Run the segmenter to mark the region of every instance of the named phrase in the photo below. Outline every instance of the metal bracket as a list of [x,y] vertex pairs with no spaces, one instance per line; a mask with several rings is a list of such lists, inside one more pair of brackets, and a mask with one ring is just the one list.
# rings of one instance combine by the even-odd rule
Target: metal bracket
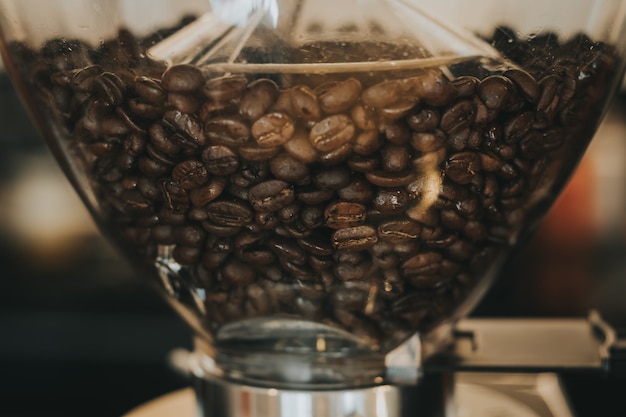
[[616,363],[626,364],[626,341],[619,341],[613,328],[603,320],[598,312],[592,311],[587,318],[574,318],[552,319],[541,318],[531,319],[488,319],[472,318],[459,321],[454,330],[454,342],[450,348],[427,359],[424,364],[424,372],[460,371],[483,372],[586,372],[599,373],[612,371]]

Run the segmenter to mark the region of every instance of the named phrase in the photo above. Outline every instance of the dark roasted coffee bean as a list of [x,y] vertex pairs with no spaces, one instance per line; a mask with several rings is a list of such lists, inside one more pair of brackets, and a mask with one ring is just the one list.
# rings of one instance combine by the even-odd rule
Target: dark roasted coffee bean
[[190,203],[187,191],[177,183],[173,181],[164,180],[161,184],[163,199],[167,207],[175,213],[182,213],[188,210]]
[[205,84],[205,79],[199,68],[191,65],[183,64],[170,67],[163,75],[162,80],[162,85],[165,90],[175,92],[190,92],[197,91]]
[[478,78],[471,76],[461,76],[452,81],[452,83],[456,88],[458,92],[458,97],[469,97],[473,96],[480,82]]
[[488,236],[489,232],[485,225],[478,221],[472,220],[467,222],[463,228],[463,232],[470,240],[475,241],[481,241],[485,240]]
[[172,129],[184,139],[183,144],[194,148],[203,146],[207,140],[200,122],[194,115],[183,113],[174,110],[166,113],[163,117],[163,123],[168,127]]
[[380,187],[391,188],[406,186],[414,180],[415,175],[412,171],[408,170],[397,172],[389,172],[381,170],[375,170],[370,172],[366,172],[365,176],[369,182]]
[[332,255],[334,251],[332,246],[327,238],[323,236],[319,235],[312,235],[298,240],[298,244],[307,252],[317,256],[327,256]]
[[354,138],[355,131],[355,127],[352,121],[348,116],[341,114],[336,114],[328,117],[315,124],[311,129],[309,137],[314,147],[321,152],[329,152],[341,147]]
[[395,121],[390,121],[381,125],[380,129],[388,141],[394,144],[399,145],[403,145],[409,141],[411,133],[408,127],[403,123]]
[[297,195],[297,199],[308,205],[312,206],[324,203],[328,201],[332,198],[334,194],[334,190],[321,190],[314,188],[306,188],[302,189],[299,189]]
[[288,91],[291,103],[291,107],[296,116],[307,121],[316,121],[320,119],[321,111],[316,94],[311,88],[303,85],[299,85],[292,88]]
[[255,121],[251,128],[252,134],[256,140],[257,144],[261,147],[267,148],[271,148],[282,145],[288,141],[293,137],[295,130],[295,125],[293,119],[287,114],[279,112],[273,112],[265,115]]
[[445,176],[458,184],[469,184],[480,171],[480,165],[481,159],[479,155],[474,152],[471,152],[463,152],[457,153],[449,157],[445,165]]
[[248,161],[267,161],[274,157],[280,152],[281,148],[277,146],[273,147],[263,147],[256,145],[249,145],[247,146],[242,146],[238,148],[238,152],[240,156],[244,159]]
[[208,181],[209,175],[204,164],[200,161],[194,159],[191,159],[178,163],[172,170],[172,179],[178,183],[182,188],[189,189],[200,187]]
[[475,114],[474,107],[471,101],[467,99],[457,101],[457,102],[449,107],[441,114],[440,128],[446,132],[450,132],[460,127],[464,128],[469,126],[473,123]]
[[404,212],[409,202],[409,197],[407,191],[404,189],[392,189],[386,188],[384,189],[379,189],[375,194],[373,200],[373,207],[383,214],[391,214]]
[[299,246],[295,240],[278,237],[271,237],[267,242],[267,246],[281,259],[287,260],[297,265],[304,265],[306,262],[307,256],[304,250]]
[[334,274],[339,280],[344,281],[362,281],[367,280],[372,272],[373,268],[371,262],[363,262],[356,265],[352,265],[343,263],[339,263],[334,266],[333,270]]
[[330,114],[343,112],[349,110],[357,101],[361,92],[361,84],[356,78],[349,78],[343,81],[328,83],[321,86],[316,89],[318,96],[320,108],[326,113]]
[[343,166],[335,166],[320,170],[312,175],[312,180],[314,185],[321,190],[336,190],[345,187],[350,183],[351,177],[350,170]]
[[193,206],[198,207],[202,207],[214,200],[222,194],[226,186],[227,182],[226,177],[213,177],[203,186],[193,189],[190,193],[190,200]]
[[178,226],[174,228],[173,232],[176,243],[184,246],[191,247],[197,247],[202,246],[206,237],[204,230],[198,226],[190,225],[186,225],[184,226]]
[[213,222],[219,225],[235,227],[239,227],[244,226],[252,222],[253,213],[249,206],[243,202],[239,201],[233,201],[225,200],[223,201],[213,201],[206,205],[206,210],[208,214],[208,218]]
[[[206,220],[201,222],[202,227],[210,236],[228,238],[236,235],[241,232],[241,227],[233,226],[227,226],[216,224],[210,221]],[[212,269],[218,265],[211,267],[205,264],[206,268]],[[208,214],[205,209],[206,215],[208,219]]]
[[503,134],[504,132],[504,139],[508,142],[515,142],[522,138],[529,132],[532,127],[534,120],[534,114],[531,112],[523,112],[506,121],[504,125]]
[[411,128],[417,132],[426,132],[435,128],[439,125],[440,116],[437,110],[430,108],[424,108],[419,111],[407,117],[407,122]]
[[223,266],[221,270],[223,278],[229,283],[238,286],[246,286],[252,284],[255,280],[256,274],[253,268],[248,264],[238,260],[232,259]]
[[296,131],[291,139],[287,142],[283,144],[283,148],[293,157],[304,163],[311,163],[316,161],[318,154],[308,138],[308,135],[303,131]]
[[214,175],[229,175],[235,173],[239,166],[239,161],[237,155],[228,147],[221,145],[214,145],[206,147],[202,152],[202,159],[208,172]]
[[377,167],[379,162],[378,158],[375,154],[368,156],[354,155],[348,159],[347,163],[348,167],[354,171],[363,173],[371,171]]
[[371,201],[373,196],[373,190],[370,183],[361,178],[355,178],[346,186],[336,191],[340,198],[345,201],[357,203],[367,203]]
[[400,172],[406,169],[409,161],[410,155],[406,147],[402,146],[394,145],[387,145],[381,149],[381,163],[382,167],[385,171],[392,172]]
[[178,111],[182,113],[192,114],[197,112],[201,105],[200,99],[193,95],[188,93],[182,93],[170,92],[167,96],[164,106],[165,108]]
[[254,81],[246,87],[241,96],[239,103],[239,114],[246,119],[254,121],[261,117],[271,106],[275,101],[279,93],[278,87],[274,81],[266,78],[262,78]]
[[332,236],[332,244],[336,249],[350,251],[358,251],[370,248],[375,245],[378,240],[376,231],[372,226],[362,225],[364,226],[359,226],[342,229],[335,231]]
[[433,251],[434,252],[422,252],[415,255],[408,259],[401,265],[402,272],[405,276],[426,274],[439,272],[441,262],[443,258],[441,254]]
[[329,166],[333,166],[341,163],[348,159],[352,154],[352,145],[349,143],[345,143],[339,147],[327,153],[323,153],[318,156],[318,160],[321,164]]
[[402,83],[398,80],[392,80],[379,83],[367,88],[362,92],[361,97],[362,102],[367,106],[378,108],[382,108],[391,105],[399,100],[402,96],[404,89]]
[[205,82],[202,88],[204,95],[211,101],[221,103],[236,99],[240,97],[243,90],[247,84],[247,80],[244,76],[238,75],[227,75],[221,77],[210,79]]
[[166,94],[159,80],[145,76],[137,76],[133,81],[132,87],[135,92],[141,99],[144,102],[158,106],[162,105],[166,99]]
[[446,105],[453,101],[458,95],[457,89],[454,86],[439,69],[428,69],[419,75],[412,78],[407,82],[415,92],[419,98],[429,105],[436,107]]
[[288,153],[282,153],[273,158],[269,164],[271,173],[273,174],[275,178],[287,182],[298,183],[310,175],[308,166]]
[[411,146],[416,150],[422,152],[432,152],[440,148],[444,145],[445,136],[440,130],[435,132],[417,132],[412,135],[410,142]]
[[419,238],[422,228],[422,226],[417,222],[404,218],[406,219],[390,220],[381,223],[378,227],[378,237],[383,240],[394,243],[400,243],[405,241]]
[[513,94],[514,95],[515,87],[512,81],[505,77],[500,75],[492,75],[482,80],[478,88],[479,97],[488,109],[498,111],[508,106]]
[[331,203],[327,206],[324,212],[324,222],[326,226],[332,229],[342,229],[360,225],[366,222],[366,208],[363,204],[339,201]]
[[166,154],[171,155],[177,155],[181,149],[180,145],[172,140],[161,123],[155,123],[150,126],[148,131],[151,143],[160,151]]
[[538,99],[539,95],[539,87],[534,77],[525,71],[518,69],[512,69],[504,72],[503,75],[513,81],[517,88],[525,97],[529,102],[534,103]]
[[93,88],[97,97],[109,105],[116,106],[122,104],[126,90],[125,83],[116,74],[109,72],[105,72],[97,76],[93,81]]
[[176,262],[182,265],[192,265],[198,262],[199,258],[200,260],[201,253],[200,249],[196,247],[180,246],[176,246],[173,251],[172,256]]
[[293,187],[284,181],[276,180],[269,180],[260,183],[249,189],[249,200],[256,211],[263,212],[273,212],[287,206],[293,202],[295,198]]
[[204,125],[204,129],[206,136],[210,142],[227,146],[233,146],[235,147],[246,143],[250,137],[250,130],[245,121],[238,116],[218,116],[205,121]]
[[384,143],[384,139],[377,130],[371,130],[365,131],[357,135],[354,141],[353,148],[354,152],[360,155],[365,156],[370,155],[378,150],[382,147]]
[[377,129],[377,116],[372,108],[366,107],[359,103],[357,103],[352,109],[350,113],[353,121],[356,126],[360,129],[364,131],[372,130]]
[[297,203],[293,203],[289,205],[280,209],[277,214],[279,219],[283,224],[290,223],[296,220],[298,217],[301,206]]
[[314,205],[308,205],[301,210],[300,217],[303,225],[309,229],[314,229],[319,227],[323,225],[324,219],[324,210],[322,206]]

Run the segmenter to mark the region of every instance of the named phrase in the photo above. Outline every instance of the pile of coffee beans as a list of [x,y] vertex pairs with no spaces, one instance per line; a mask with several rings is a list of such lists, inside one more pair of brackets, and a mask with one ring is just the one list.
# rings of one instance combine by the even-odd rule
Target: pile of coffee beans
[[73,169],[89,180],[101,222],[134,261],[142,260],[153,266],[167,265],[176,285],[198,289],[207,330],[216,333],[226,324],[249,317],[276,316],[305,318],[343,329],[381,349],[391,348],[413,331],[431,329],[464,301],[478,280],[487,275],[524,230],[542,214],[571,171],[593,133],[619,61],[611,48],[580,35],[566,42],[551,34],[527,40],[517,39],[512,31],[500,27],[490,42],[512,61],[489,71],[480,61],[400,72],[361,73],[290,77],[279,74],[214,74],[190,64],[166,65],[146,58],[145,45],[126,31],[95,49],[78,41],[52,40],[37,51],[15,44],[12,50],[32,72],[28,87],[43,107],[42,116]]

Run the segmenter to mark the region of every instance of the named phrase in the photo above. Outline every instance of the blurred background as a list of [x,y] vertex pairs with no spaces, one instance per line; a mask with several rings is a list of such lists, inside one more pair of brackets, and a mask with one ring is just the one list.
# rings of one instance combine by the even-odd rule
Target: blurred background
[[[0,282],[0,416],[119,416],[143,402],[188,385],[188,381],[168,364],[168,355],[176,348],[191,348],[191,332],[150,287],[134,278],[127,264],[102,237],[25,114],[6,74],[0,68]],[[618,330],[626,328],[626,93],[618,97],[574,178],[531,241],[517,254],[474,314],[478,316],[584,316],[594,307]],[[577,416],[626,416],[626,404],[622,403],[626,385],[625,380],[567,377],[563,381]]]

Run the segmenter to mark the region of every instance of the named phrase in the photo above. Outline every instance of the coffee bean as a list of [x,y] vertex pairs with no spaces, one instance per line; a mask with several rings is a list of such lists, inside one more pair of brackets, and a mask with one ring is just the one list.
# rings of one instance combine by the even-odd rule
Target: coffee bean
[[327,206],[324,212],[325,225],[332,229],[342,229],[360,225],[366,222],[366,208],[363,204],[339,201],[331,203]]
[[453,85],[439,69],[428,69],[423,71],[420,75],[414,77],[407,82],[416,93],[419,98],[429,105],[438,107],[448,104],[454,100],[458,95],[457,89]]
[[197,188],[193,189],[190,194],[190,200],[194,207],[202,207],[214,200],[222,194],[226,186],[227,182],[226,177],[214,177],[209,180],[207,184]]
[[[193,148],[203,146],[207,141],[207,136],[205,136],[202,126],[198,119],[194,116],[190,114],[182,113],[179,111],[168,111],[163,117],[163,121],[164,125],[172,129],[183,138],[182,145],[193,147]],[[210,139],[213,136],[209,135]]]
[[452,155],[446,162],[445,171],[445,175],[453,181],[459,184],[469,184],[478,173],[480,170],[480,163],[481,159],[480,156],[473,152],[462,152]]
[[381,149],[381,160],[382,168],[389,172],[399,172],[404,171],[407,167],[409,161],[410,155],[406,147],[402,146],[392,145],[387,145]]
[[376,231],[373,227],[365,225],[341,229],[334,232],[332,236],[332,243],[335,248],[340,250],[357,251],[367,249],[375,245],[378,239]]
[[221,145],[212,145],[214,146],[209,146],[202,151],[202,159],[208,172],[214,175],[229,175],[235,173],[239,166],[239,161],[236,154],[228,147]]
[[297,183],[309,176],[309,170],[307,165],[294,157],[287,153],[282,153],[273,158],[270,163],[270,170],[276,179],[288,182]]
[[408,170],[397,172],[389,172],[381,170],[377,170],[370,172],[366,172],[365,176],[369,182],[380,187],[391,188],[406,186],[412,182],[415,176],[414,173]]
[[233,285],[240,286],[244,286],[252,284],[256,278],[256,274],[253,268],[246,263],[233,259],[224,265],[221,270],[224,280]]
[[202,88],[204,95],[211,101],[219,103],[222,103],[239,98],[243,90],[247,84],[247,80],[244,76],[236,75],[227,75],[221,77],[210,79],[205,82]]
[[308,121],[315,121],[320,119],[321,112],[317,97],[314,91],[310,88],[304,85],[300,85],[289,90],[291,106],[296,116]]
[[371,130],[362,132],[355,138],[353,148],[355,153],[365,156],[370,155],[379,150],[385,143],[384,139],[377,130]]
[[488,109],[498,111],[502,109],[508,105],[515,88],[514,84],[506,77],[499,75],[492,75],[482,80],[478,88],[478,91],[480,98]]
[[261,117],[272,105],[278,96],[279,90],[275,82],[269,79],[263,78],[254,81],[247,85],[241,96],[239,103],[239,114],[246,119],[254,121]]
[[296,131],[290,140],[283,144],[283,148],[291,155],[303,163],[307,163],[309,164],[317,160],[317,152],[309,140],[307,134],[302,131]]
[[349,117],[342,114],[329,116],[317,123],[311,128],[310,135],[310,139],[314,147],[321,152],[330,152],[340,147],[350,141],[353,137],[355,133],[355,128],[353,123]]
[[236,227],[244,226],[252,222],[253,213],[249,206],[243,202],[239,201],[231,201],[227,200],[217,201],[218,200],[210,202],[206,205],[206,209],[209,220],[219,225],[225,226]]
[[132,87],[135,92],[143,102],[158,106],[162,105],[165,101],[166,95],[161,83],[160,80],[145,76],[139,75],[133,81]]
[[343,81],[335,82],[322,85],[316,89],[318,96],[320,108],[326,113],[330,114],[339,113],[349,110],[357,101],[361,92],[362,87],[360,82],[354,78],[349,78]]
[[269,180],[260,183],[249,189],[249,200],[255,210],[262,212],[269,212],[276,211],[292,203],[295,198],[293,187],[284,181],[276,180]]
[[231,146],[235,147],[243,144],[247,142],[250,136],[250,130],[245,122],[238,116],[221,116],[209,119],[204,124],[204,130],[209,141],[216,144],[220,144],[226,146]]
[[374,194],[373,205],[374,208],[384,214],[405,213],[409,201],[409,196],[405,189],[380,189]]
[[389,220],[382,223],[378,226],[378,235],[382,240],[394,243],[400,243],[409,240],[417,239],[420,235],[422,227],[419,223],[408,219],[401,219],[397,220]]
[[295,129],[294,121],[287,114],[279,112],[273,112],[265,115],[258,119],[252,126],[252,134],[256,140],[258,145],[262,147],[272,147],[279,146],[289,141],[292,137],[294,135]]
[[173,92],[191,92],[199,90],[203,85],[205,81],[203,74],[197,67],[185,64],[171,66],[163,75],[162,80],[162,85],[165,90]]
[[199,187],[206,183],[209,177],[209,173],[207,171],[204,164],[200,161],[194,159],[190,159],[182,162],[175,166],[172,171],[172,177],[183,189],[191,189]]
[[313,174],[312,181],[319,190],[336,190],[345,187],[350,183],[351,175],[349,169],[343,166],[334,166],[327,169],[321,170]]

